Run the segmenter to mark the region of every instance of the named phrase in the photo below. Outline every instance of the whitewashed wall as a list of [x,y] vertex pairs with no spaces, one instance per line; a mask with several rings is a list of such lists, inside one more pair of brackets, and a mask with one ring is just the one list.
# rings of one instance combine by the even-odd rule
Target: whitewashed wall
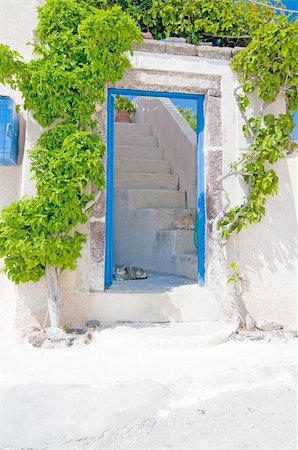
[[[268,201],[267,216],[261,223],[253,225],[231,240],[226,250],[229,261],[238,261],[240,267],[246,280],[246,289],[244,297],[248,310],[258,319],[266,319],[293,325],[295,320],[294,314],[296,301],[296,265],[297,243],[295,203],[297,199],[296,179],[297,158],[293,157],[279,163],[277,167],[281,186],[279,195]],[[131,58],[133,68],[158,74],[162,72],[168,75],[169,83],[173,74],[183,73],[193,77],[207,77],[217,76],[221,77],[221,88],[222,152],[224,168],[238,156],[239,148],[243,149],[247,144],[242,138],[241,119],[233,94],[238,81],[229,65],[229,50],[217,57],[202,50],[198,57],[193,46],[187,54],[173,54],[157,51],[146,52],[139,49]],[[36,22],[36,14],[35,7],[40,3],[36,0],[0,0],[0,42],[8,44],[20,51],[28,60],[32,50],[26,45]],[[16,168],[0,168],[0,206],[9,203],[25,193],[31,195],[34,191],[34,187],[30,181],[30,175],[27,152],[34,144],[41,130],[28,119],[24,159],[22,165]],[[1,313],[10,302],[7,310],[12,311],[11,305],[12,299],[18,298],[18,311],[23,311],[21,317],[30,316],[30,311],[34,310],[39,321],[45,316],[46,306],[44,302],[45,292],[43,280],[37,284],[29,283],[18,289],[17,297],[11,283],[7,283],[1,274],[0,305],[0,320],[8,316]],[[85,291],[88,284],[89,271],[85,270],[86,264],[82,262],[80,270],[73,274],[66,273],[64,279],[64,288],[65,292],[63,314],[67,314],[67,310],[71,311],[74,292]],[[241,201],[243,193],[237,181],[230,179],[226,184],[233,202]],[[76,304],[76,314],[72,322],[80,323],[82,318],[86,316],[88,302],[82,302],[80,308]],[[19,103],[21,96],[0,85],[0,94],[10,95]],[[275,105],[275,112],[283,111],[283,103],[280,98]],[[89,256],[88,251],[84,253],[85,263]],[[175,53],[183,53],[179,47]],[[158,82],[153,88],[159,90]],[[77,292],[76,299],[81,296]]]
[[[257,320],[267,320],[284,323],[292,326],[296,325],[297,271],[297,206],[297,156],[293,156],[282,161],[275,166],[280,178],[280,190],[278,195],[269,199],[267,206],[267,215],[262,222],[250,226],[239,235],[233,238],[227,247],[227,257],[229,262],[237,261],[241,272],[245,278],[243,298],[248,309]],[[233,92],[238,83],[237,77],[229,67],[229,60],[223,60],[164,54],[157,54],[136,52],[132,60],[134,67],[141,69],[177,72],[217,75],[221,76],[222,109],[221,113],[223,140],[223,161],[224,169],[228,167],[229,162],[233,161],[248,144],[242,133],[243,122],[234,98]],[[233,203],[241,202],[243,195],[243,191],[236,179],[229,179],[225,185],[230,194]],[[284,113],[284,103],[282,98],[278,98],[276,102],[268,108],[267,113]],[[254,100],[250,113],[257,113],[259,106],[259,102]]]
[[195,133],[174,105],[169,99],[164,99],[139,97],[133,100],[137,110],[134,116],[135,123],[146,123],[151,125],[153,130],[153,134],[158,136],[159,146],[163,147],[164,151],[164,159],[171,162],[172,172],[179,174],[179,188],[186,191],[187,197],[187,208],[197,208],[197,188],[196,183],[197,167],[197,137]]
[[[0,0],[0,42],[8,45],[19,52],[23,56],[25,60],[29,60],[32,54],[31,47],[27,44],[30,40],[31,33],[35,25],[37,16],[36,7],[40,3],[36,0]],[[6,168],[0,167],[0,207],[17,199],[20,195],[22,172],[22,167],[12,167]],[[17,105],[21,103],[21,97],[20,93],[14,91],[6,86],[0,85],[0,95],[8,95],[13,98]]]

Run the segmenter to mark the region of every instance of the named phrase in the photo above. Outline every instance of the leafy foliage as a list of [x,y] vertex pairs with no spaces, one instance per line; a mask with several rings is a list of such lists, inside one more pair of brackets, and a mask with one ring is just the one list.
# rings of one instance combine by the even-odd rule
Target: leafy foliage
[[48,126],[57,118],[67,119],[84,127],[95,126],[91,118],[95,110],[95,102],[102,102],[104,98],[104,88],[107,82],[113,83],[122,77],[125,71],[129,66],[129,61],[124,52],[132,51],[133,42],[141,42],[140,33],[133,20],[129,15],[122,12],[120,7],[116,6],[109,10],[99,9],[82,0],[47,0],[44,6],[39,7],[39,21],[36,31],[36,40],[33,45],[35,54],[40,57],[27,63],[21,61],[19,53],[8,50],[7,46],[0,45],[0,57],[3,53],[5,58],[0,60],[0,81],[5,82],[23,93],[25,109],[34,111],[34,118],[43,126]]
[[[200,38],[213,37],[214,43],[219,39],[220,45],[245,45],[249,42],[250,37],[261,24],[264,24],[274,16],[274,10],[250,3],[244,0],[239,0],[236,2],[232,0],[191,0],[187,1],[173,0],[119,0],[121,1],[108,0],[109,4],[120,4],[123,9],[131,14],[138,23],[142,30],[149,30],[155,39],[159,39],[171,36],[185,37],[189,43],[197,44]],[[264,0],[263,3],[271,3]]]
[[298,56],[297,47],[298,22],[288,22],[285,16],[281,15],[257,31],[253,40],[246,48],[235,56],[232,62],[232,67],[240,72],[243,94],[237,95],[239,105],[244,117],[250,103],[249,94],[256,92],[259,98],[264,101],[263,112],[268,103],[274,102],[278,93],[283,93],[286,105],[286,112],[277,116],[270,114],[248,118],[243,128],[244,135],[250,139],[249,150],[243,154],[240,159],[231,165],[231,175],[237,172],[248,185],[248,194],[242,205],[230,208],[226,211],[225,216],[219,224],[224,238],[229,238],[234,231],[238,232],[248,224],[260,221],[266,212],[265,206],[268,196],[278,194],[278,177],[272,166],[280,159],[285,157],[291,147],[291,133],[294,127],[293,116],[298,104],[297,75]]
[[136,109],[132,102],[129,99],[118,94],[117,93],[114,104],[116,110],[119,111],[124,110],[130,112],[128,113],[132,113],[136,112]]
[[178,110],[182,115],[191,127],[195,133],[196,131],[197,133],[197,114],[191,108],[187,107],[177,107]]
[[[254,35],[254,38],[250,45],[236,55],[233,59],[232,64],[232,68],[240,73],[240,82],[244,83],[243,90],[245,94],[256,92],[259,97],[266,102],[273,102],[278,92],[284,93],[287,103],[287,107],[289,111],[294,111],[297,107],[297,86],[298,82],[297,65],[297,43],[298,21],[292,21],[289,22],[285,16],[281,15],[257,30]],[[249,100],[246,94],[245,98],[244,109],[248,106]]]
[[4,257],[4,272],[16,283],[38,280],[43,276],[47,265],[63,270],[74,269],[83,243],[86,239],[85,235],[75,230],[76,225],[86,223],[90,208],[94,202],[94,191],[100,191],[105,184],[103,160],[105,145],[99,137],[91,132],[94,125],[92,118],[96,103],[104,100],[104,89],[107,82],[114,82],[121,77],[130,63],[124,52],[132,51],[133,41],[140,42],[140,33],[132,19],[117,6],[109,10],[95,8],[97,2],[90,0],[46,0],[45,4],[38,8],[39,23],[36,29],[36,38],[33,48],[37,58],[25,63],[17,52],[13,51],[6,45],[0,44],[0,81],[20,90],[24,99],[24,108],[33,111],[34,117],[42,126],[50,126],[54,120],[61,122],[48,131],[43,133],[30,153],[31,167],[36,184],[36,196],[29,199],[25,197],[0,211],[0,257]]
[[31,199],[24,198],[4,208],[0,215],[0,257],[4,257],[5,271],[10,279],[17,283],[28,281],[37,281],[44,273],[46,264],[65,270],[67,268],[74,269],[79,256],[82,244],[85,240],[85,236],[77,231],[73,232],[74,227],[79,223],[86,223],[88,216],[84,209],[88,201],[92,200],[94,196],[86,188],[91,182],[98,190],[104,186],[104,165],[99,161],[103,158],[105,151],[105,146],[98,136],[87,132],[76,131],[75,127],[62,124],[43,134],[30,154],[32,168],[35,172],[37,191],[36,197]]
[[230,265],[231,274],[227,281],[229,284],[233,284],[235,286],[241,284],[241,279],[240,275],[238,271],[238,266],[236,262],[231,262]]

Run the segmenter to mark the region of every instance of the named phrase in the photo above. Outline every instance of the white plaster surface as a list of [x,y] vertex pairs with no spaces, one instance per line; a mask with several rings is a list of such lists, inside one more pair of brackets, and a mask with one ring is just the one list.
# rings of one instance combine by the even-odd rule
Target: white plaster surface
[[[294,213],[297,196],[294,173],[297,167],[295,158],[282,161],[278,166],[280,181],[280,193],[278,197],[269,199],[267,207],[267,217],[260,223],[253,226],[232,241],[227,248],[228,261],[238,261],[247,282],[247,289],[243,297],[248,307],[257,318],[268,319],[293,325],[297,291],[296,286],[296,218]],[[139,70],[144,70],[142,77],[144,83],[151,83],[156,90],[160,81],[171,80],[169,74],[185,72],[192,77],[190,81],[191,85],[197,87],[199,75],[221,76],[222,124],[222,147],[224,168],[236,158],[240,149],[244,148],[246,144],[241,137],[241,119],[232,93],[238,82],[237,78],[230,68],[228,60],[221,60],[191,56],[151,53],[136,51],[131,58],[132,66]],[[40,2],[36,0],[0,0],[0,41],[10,45],[21,52],[27,60],[31,55],[31,48],[27,44],[36,22],[36,13],[35,8]],[[21,168],[0,168],[0,206],[10,203],[24,193],[32,195],[34,188],[30,178],[27,150],[32,147],[40,131],[28,120],[24,160]],[[19,309],[36,311],[39,318],[45,314],[44,286],[42,282],[37,285],[30,284],[18,289],[17,302],[24,305]],[[89,274],[89,270],[78,273],[77,282],[74,274],[64,273],[65,309],[72,303],[75,289],[84,291]],[[243,191],[236,181],[229,179],[225,184],[231,195],[232,202],[239,201],[243,196]],[[1,294],[3,298],[11,298],[13,290],[10,284],[6,284],[1,277]],[[18,104],[21,99],[19,93],[14,93],[6,87],[0,86],[0,94],[11,95]],[[210,130],[206,129],[205,151],[215,150],[208,138]],[[284,102],[279,98],[274,106],[274,112],[283,112]],[[201,82],[201,87],[205,89],[211,84],[206,80]],[[76,321],[80,322],[83,315],[78,308]],[[212,278],[216,278],[217,270],[215,264]],[[252,107],[258,109],[257,103],[253,102]]]
[[186,190],[188,208],[197,208],[196,167],[197,140],[196,134],[191,128],[183,117],[178,111],[170,99],[163,99],[143,97],[137,97],[134,101],[137,111],[134,116],[136,123],[148,124],[152,126],[153,134],[158,137],[158,145],[164,149],[164,160],[171,162],[172,174],[179,174],[179,190]]
[[296,345],[292,340],[287,343],[229,342],[214,347],[200,348],[196,345],[188,346],[190,336],[186,331],[186,325],[182,325],[184,332],[180,336],[181,347],[164,345],[166,327],[136,327],[132,325],[106,328],[96,333],[96,341],[87,347],[53,350],[37,349],[27,345],[15,345],[0,354],[0,399],[2,407],[0,411],[0,448],[4,450],[39,449],[64,450],[165,450],[169,448],[174,450],[296,450],[295,353]]
[[79,324],[83,324],[88,320],[96,319],[104,323],[131,322],[171,323],[188,322],[215,321],[223,319],[223,313],[220,301],[214,294],[204,287],[200,287],[192,281],[177,277],[159,275],[154,277],[150,274],[148,280],[126,281],[116,282],[107,292],[86,294],[67,294],[61,305],[62,319],[64,325],[69,328],[74,327]]
[[17,166],[0,166],[0,210],[4,206],[8,205],[14,201],[18,200],[20,195],[21,173],[21,167]]
[[[268,199],[267,210],[267,215],[260,223],[250,226],[238,236],[232,239],[227,248],[227,258],[229,262],[237,261],[245,279],[245,292],[243,297],[248,309],[258,319],[264,318],[292,326],[296,325],[297,283],[296,285],[297,269],[297,157],[290,157],[278,163],[276,167],[280,180],[280,189],[279,196]],[[241,128],[243,124],[233,93],[238,83],[237,77],[229,67],[229,61],[224,61],[166,54],[143,53],[139,51],[134,53],[132,58],[133,66],[139,69],[162,71],[167,70],[178,74],[182,69],[185,73],[217,75],[221,75],[222,125],[223,168],[227,171],[228,164],[235,159],[247,146],[247,142],[242,136]],[[242,188],[235,179],[230,178],[225,183],[225,188],[229,193],[233,204],[241,202],[244,194]],[[284,112],[284,101],[280,95],[275,102],[265,112],[278,114]],[[205,152],[216,150],[209,140],[209,129],[205,134]],[[256,98],[252,103],[249,114],[258,112],[260,105]],[[214,270],[210,269],[214,277],[217,270],[215,263]]]
[[276,165],[276,170],[279,177],[279,195],[269,198],[267,205],[267,214],[260,223],[252,225],[242,232],[237,240],[239,269],[243,273],[244,281],[244,290],[243,299],[248,309],[257,320],[265,319],[270,321],[274,321],[295,327],[297,318],[297,209],[296,205],[297,199],[297,156],[281,161]]

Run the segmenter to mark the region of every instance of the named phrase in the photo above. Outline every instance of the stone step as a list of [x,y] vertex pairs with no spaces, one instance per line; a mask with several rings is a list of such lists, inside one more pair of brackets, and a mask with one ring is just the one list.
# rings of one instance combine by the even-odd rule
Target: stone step
[[141,146],[146,147],[158,147],[158,141],[157,137],[153,136],[131,135],[126,134],[122,132],[120,133],[116,133],[114,139],[115,146],[116,145],[121,145],[139,147]]
[[186,208],[186,195],[185,191],[168,190],[164,190],[156,189],[145,190],[129,189],[129,205],[130,209],[147,208]]
[[135,173],[115,172],[115,189],[145,189],[178,190],[178,175],[174,174],[162,174],[140,173]]
[[220,320],[222,317],[222,311],[214,294],[204,287],[199,287],[196,281],[171,275],[165,275],[148,272],[148,279],[142,280],[120,281],[114,281],[111,287],[105,292],[106,296],[106,303],[97,302],[98,307],[107,312],[108,316],[103,315],[101,321],[104,322],[123,322],[127,321],[138,322],[192,322],[206,320]]
[[174,254],[196,254],[196,248],[194,242],[193,236],[194,234],[193,230],[162,230],[157,233],[156,238],[158,246],[163,254],[173,255]]
[[194,231],[192,230],[167,230],[170,232],[175,234],[175,249],[177,254],[192,254],[196,255],[197,254],[197,250],[194,241]]
[[122,158],[124,159],[115,159],[114,166],[116,172],[123,172],[146,173],[158,173],[171,174],[171,166],[170,162],[162,160],[137,159],[128,159]]
[[129,135],[152,136],[152,127],[149,125],[130,123],[125,123],[115,122],[114,126],[115,131],[115,135],[119,133],[121,134],[121,133]]
[[193,255],[197,255],[197,251],[194,240],[194,230],[167,230],[169,231],[174,234],[175,234],[175,253],[181,254],[185,254],[185,253]]
[[84,315],[82,321],[96,319],[103,323],[139,322],[154,323],[201,322],[205,320],[221,320],[223,316],[221,305],[213,293],[204,287],[199,287],[196,281],[169,275],[164,275],[148,272],[148,279],[142,280],[120,281],[114,281],[111,287],[103,292],[73,295],[73,301],[66,305],[61,304],[63,317],[67,319],[66,327],[78,326],[78,318],[76,313],[79,304],[84,304]]
[[146,147],[141,146],[137,147],[133,146],[117,145],[114,151],[115,155],[115,159],[134,159],[163,160],[163,148],[159,147]]
[[[189,321],[182,320],[175,323],[171,320],[166,322],[165,317],[161,317],[160,323],[167,322],[167,326],[141,322],[134,322],[132,331],[130,324],[122,323],[116,324],[106,324],[100,332],[100,342],[102,347],[106,346],[107,349],[114,348],[119,351],[119,341],[125,349],[131,348],[136,349],[136,347],[140,348],[185,350],[196,349],[199,347],[207,347],[217,345],[228,341],[233,334],[237,331],[237,323],[229,320],[198,320],[194,319]],[[214,302],[210,302],[210,298],[203,294],[199,291],[201,298],[198,305],[194,305],[194,317],[197,317],[198,310],[202,307],[204,301],[211,304],[215,311]],[[177,310],[182,312],[181,318],[187,317],[187,312],[190,311],[190,304],[185,296],[184,300],[188,304]],[[206,318],[206,303],[201,311]],[[155,306],[164,306],[164,300]],[[167,317],[173,317],[166,313]],[[36,421],[39,421],[37,416]]]
[[197,255],[193,254],[175,254],[172,256],[173,270],[172,268],[174,274],[178,276],[185,277],[195,280],[199,279],[198,278],[198,262]]
[[[193,240],[194,227],[196,212],[192,209],[169,207],[169,199],[167,198],[167,207],[156,207],[135,209],[137,206],[144,205],[144,193],[149,193],[149,200],[152,201],[152,191],[125,189],[116,189],[114,197],[114,256],[116,264],[141,267],[145,269],[166,274],[180,275],[182,273],[184,277],[197,279],[197,265],[194,266],[188,262],[186,267],[181,272],[181,266],[173,258],[173,254],[184,252],[196,252]],[[156,190],[159,202],[165,192],[177,193],[181,191],[166,191]],[[176,234],[174,230],[186,231],[187,236]],[[137,200],[131,193],[139,192]],[[164,234],[160,231],[164,229]],[[132,237],[127,239],[127,235]]]
[[152,227],[158,225],[159,230],[165,230],[163,229],[172,230],[178,229],[187,230],[194,230],[196,218],[196,213],[195,209],[180,209],[152,208],[148,208],[144,209],[139,209],[135,210],[135,215],[145,218],[151,219]]

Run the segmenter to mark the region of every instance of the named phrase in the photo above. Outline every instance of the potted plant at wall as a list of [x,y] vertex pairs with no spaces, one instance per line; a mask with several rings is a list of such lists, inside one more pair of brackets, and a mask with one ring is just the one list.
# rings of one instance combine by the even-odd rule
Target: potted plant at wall
[[123,122],[130,123],[132,122],[131,117],[131,116],[135,111],[136,113],[136,109],[132,102],[127,98],[117,94],[115,100],[115,108],[117,112],[115,119],[116,122]]

